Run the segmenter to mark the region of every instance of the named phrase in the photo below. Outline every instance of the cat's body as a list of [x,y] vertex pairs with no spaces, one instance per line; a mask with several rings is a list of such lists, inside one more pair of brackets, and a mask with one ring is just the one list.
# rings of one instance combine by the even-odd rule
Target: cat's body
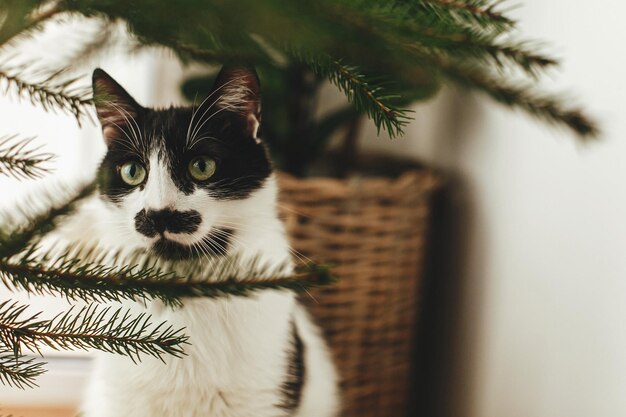
[[[187,303],[182,309],[175,312],[163,311],[158,317],[178,326],[186,326],[186,334],[190,335],[192,345],[186,349],[187,356],[182,360],[168,359],[165,365],[156,359],[146,359],[137,367],[120,357],[100,358],[84,409],[85,417],[134,416],[141,417],[166,416],[177,417],[294,416],[309,417],[334,415],[336,405],[333,398],[336,394],[328,380],[333,377],[332,369],[324,369],[327,357],[314,357],[324,347],[319,345],[319,339],[299,307],[290,295],[267,292],[252,300],[239,299],[211,302],[196,300]],[[302,376],[302,387],[290,385],[290,381],[297,381]],[[301,376],[292,374],[293,369],[303,369]],[[206,317],[211,317],[211,327],[207,329]]]
[[[174,109],[155,111],[140,107],[109,77],[101,71],[94,72],[94,92],[108,99],[96,104],[108,150],[99,171],[99,196],[86,204],[64,228],[64,234],[72,241],[123,250],[146,249],[168,258],[192,262],[203,257],[237,255],[240,262],[255,258],[267,265],[289,265],[291,259],[289,246],[276,209],[277,186],[264,147],[256,138],[259,116],[258,84],[255,75],[246,68],[222,70],[211,97],[196,109]],[[99,355],[83,407],[84,417],[333,417],[338,409],[335,372],[323,340],[292,292],[270,290],[248,297],[233,297],[214,299],[185,299],[181,308],[166,307],[161,302],[129,303],[132,309],[149,312],[156,321],[166,321],[176,327],[184,327],[190,343],[183,358],[165,357],[165,362],[145,356],[137,366],[125,357],[106,354]]]

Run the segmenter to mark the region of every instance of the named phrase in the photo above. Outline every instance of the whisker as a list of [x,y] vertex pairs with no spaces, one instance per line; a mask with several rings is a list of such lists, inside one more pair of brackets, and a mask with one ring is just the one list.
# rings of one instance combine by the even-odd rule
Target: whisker
[[201,137],[194,139],[192,143],[187,146],[188,151],[189,150],[192,150],[196,144],[205,139],[212,139],[219,142],[223,142],[224,141],[220,141],[218,138],[211,136],[201,136]]
[[[189,141],[190,137],[190,132],[193,121],[196,113],[199,108],[199,105],[197,108],[195,104],[197,99],[198,92],[196,92],[192,104],[192,113],[190,121],[188,127],[186,135],[186,145]],[[202,105],[205,101],[209,97],[205,98],[201,104]]]
[[307,289],[303,287],[304,288],[302,288],[311,299],[317,304],[319,304],[319,302]]
[[312,218],[312,216],[296,210],[289,206],[284,204],[279,203],[281,202],[276,202],[276,206],[280,208],[298,215],[304,217],[308,219]]
[[211,114],[203,123],[197,127],[198,132],[208,121],[209,121],[215,116],[223,111],[228,110],[239,107],[241,103],[237,103],[239,104],[229,105],[222,107],[218,110]]
[[[132,134],[136,144],[138,152],[142,152],[142,147],[145,152],[145,148],[141,146],[143,142],[142,138],[143,139],[141,131],[135,119],[127,110],[113,102],[108,103],[119,112],[124,118],[128,124],[131,129]],[[117,124],[116,126],[121,129]]]
[[135,152],[139,155],[143,154],[142,153],[140,149],[136,147],[135,142],[128,134],[123,128],[116,123],[111,121],[111,123],[115,125],[126,137],[129,141],[129,143],[125,144],[127,148],[127,149],[131,150]]
[[[246,78],[242,76],[243,77],[236,77],[228,81],[216,89],[206,98],[198,108],[199,108],[211,97],[219,91],[223,89],[227,86],[237,81],[241,81]],[[204,112],[200,117],[196,123],[199,123],[204,117],[207,113],[219,100],[217,98]],[[192,141],[199,132],[204,123],[200,126],[193,127],[192,134]],[[190,124],[191,127],[191,121]]]
[[[262,232],[283,232],[283,231],[274,227],[270,227],[263,225],[252,225],[245,223],[238,223],[230,221],[223,220],[216,222],[220,225],[223,225],[232,228],[238,232],[249,232],[253,231],[258,230]],[[294,257],[300,262],[305,264],[314,263],[312,259],[290,246],[287,247],[290,254]],[[237,240],[238,244],[242,242],[235,237],[236,236],[231,236],[232,240]],[[240,226],[252,226],[244,229]]]

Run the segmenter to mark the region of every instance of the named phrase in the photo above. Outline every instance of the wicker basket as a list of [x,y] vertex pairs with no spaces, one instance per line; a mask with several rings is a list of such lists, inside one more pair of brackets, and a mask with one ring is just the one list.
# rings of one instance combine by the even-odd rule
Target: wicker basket
[[429,211],[429,196],[439,183],[434,175],[423,171],[409,171],[397,179],[363,178],[346,181],[331,179],[297,179],[284,174],[279,175],[281,191],[281,206],[293,247],[304,256],[336,265],[335,272],[340,278],[339,283],[331,287],[319,289],[302,298],[325,333],[342,379],[343,417],[398,417],[406,414],[414,339],[419,302],[418,293]]

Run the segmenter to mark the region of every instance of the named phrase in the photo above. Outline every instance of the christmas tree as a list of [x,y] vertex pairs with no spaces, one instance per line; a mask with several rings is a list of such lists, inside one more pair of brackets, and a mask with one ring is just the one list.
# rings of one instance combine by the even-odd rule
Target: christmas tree
[[[345,115],[364,114],[393,137],[402,134],[411,114],[408,106],[414,101],[431,97],[442,84],[457,85],[483,93],[504,105],[518,108],[545,121],[567,127],[583,139],[595,137],[599,128],[578,108],[569,106],[559,95],[546,94],[538,89],[538,81],[544,72],[558,64],[556,60],[539,52],[538,43],[515,39],[513,32],[517,24],[504,13],[500,2],[489,0],[328,0],[306,1],[282,0],[186,0],[171,2],[104,0],[4,0],[0,6],[0,48],[16,47],[23,39],[37,35],[47,22],[63,23],[68,17],[93,20],[103,29],[91,39],[85,40],[76,57],[64,67],[32,71],[30,64],[14,65],[15,57],[0,61],[0,78],[6,94],[26,98],[47,110],[58,110],[74,115],[78,123],[87,122],[93,100],[88,89],[81,87],[79,76],[71,77],[74,61],[105,48],[113,31],[122,23],[131,35],[130,49],[161,46],[174,52],[181,60],[208,63],[243,62],[270,69],[297,68],[296,74],[314,73],[316,82],[328,80],[344,93],[353,107],[334,117],[340,122]],[[0,304],[0,382],[20,387],[30,387],[44,370],[42,363],[23,354],[26,349],[37,351],[44,345],[57,349],[92,348],[128,356],[139,361],[142,355],[182,355],[187,338],[180,330],[152,322],[151,317],[100,306],[99,302],[156,298],[174,306],[184,297],[246,296],[252,291],[270,288],[301,289],[331,281],[327,268],[310,265],[286,277],[252,261],[246,273],[233,270],[233,261],[221,260],[183,267],[163,263],[142,254],[126,259],[91,248],[77,248],[60,251],[44,251],[39,243],[65,217],[70,215],[81,201],[96,192],[93,185],[85,185],[70,193],[51,193],[0,215],[0,281],[5,288],[40,294],[51,294],[88,302],[86,307],[72,309],[49,321],[27,312],[27,307],[8,300]],[[0,174],[20,180],[36,179],[46,174],[51,155],[40,152],[15,132],[2,132],[5,136],[0,141]],[[311,146],[324,146],[325,135],[311,139]],[[326,130],[332,130],[337,121],[326,120]],[[211,283],[197,277],[213,276]],[[283,143],[296,149],[303,144]]]

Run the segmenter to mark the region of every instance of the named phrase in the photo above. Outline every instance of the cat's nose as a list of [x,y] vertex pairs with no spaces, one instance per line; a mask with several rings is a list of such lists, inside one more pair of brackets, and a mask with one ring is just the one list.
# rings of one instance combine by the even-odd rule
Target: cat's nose
[[153,237],[160,234],[161,236],[166,231],[171,233],[190,234],[197,230],[201,222],[201,217],[200,213],[194,210],[184,211],[185,212],[167,209],[161,210],[148,210],[142,209],[135,217],[135,227],[138,232],[148,237]]

